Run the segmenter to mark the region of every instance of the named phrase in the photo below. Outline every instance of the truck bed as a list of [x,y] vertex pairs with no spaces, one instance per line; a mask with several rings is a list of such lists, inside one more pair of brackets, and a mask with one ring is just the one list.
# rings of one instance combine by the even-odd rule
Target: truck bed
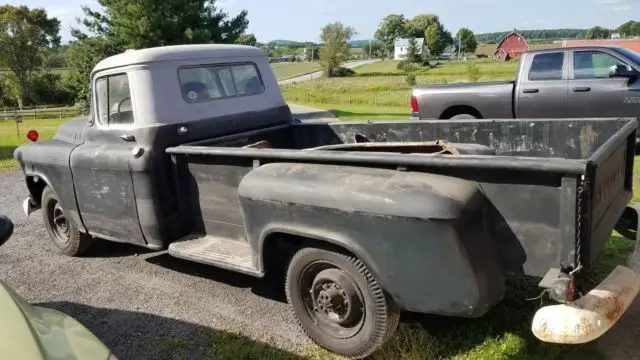
[[497,118],[508,119],[514,117],[514,93],[515,81],[484,81],[478,82],[444,84],[420,85],[414,87],[413,94],[417,99],[419,114],[413,114],[421,119],[449,119],[450,115],[447,110],[459,107],[470,106],[480,112],[478,117],[487,118]]
[[[634,119],[598,119],[552,120],[517,120],[358,122],[282,125],[183,145],[167,149],[174,159],[178,194],[184,197],[180,211],[192,224],[192,231],[246,241],[242,210],[237,190],[242,179],[254,169],[269,162],[339,165],[445,175],[476,182],[491,204],[485,225],[489,228],[496,243],[503,271],[542,276],[551,267],[580,265],[586,269],[594,262],[631,196],[632,173],[636,123]],[[456,154],[442,154],[442,147],[434,146],[436,140],[446,140],[451,146],[466,149]],[[437,149],[430,153],[426,148]],[[575,254],[579,245],[580,255]]]

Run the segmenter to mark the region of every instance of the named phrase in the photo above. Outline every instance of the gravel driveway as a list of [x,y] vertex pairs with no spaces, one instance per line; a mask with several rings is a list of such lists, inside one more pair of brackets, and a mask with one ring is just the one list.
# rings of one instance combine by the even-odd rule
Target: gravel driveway
[[[201,354],[188,343],[200,338],[207,339],[224,331],[239,332],[254,340],[266,341],[280,348],[295,351],[305,347],[309,342],[299,331],[284,300],[281,284],[253,278],[172,258],[165,254],[150,253],[140,248],[105,242],[96,242],[85,258],[71,258],[56,254],[43,226],[40,211],[32,214],[28,222],[21,210],[21,203],[27,193],[22,175],[17,172],[0,172],[0,210],[15,222],[14,236],[0,248],[0,277],[28,301],[34,304],[63,311],[79,320],[97,335],[121,359],[168,359],[176,357],[193,359],[208,358],[211,342],[202,347]],[[186,341],[188,356],[183,353]]]
[[[0,250],[0,277],[28,301],[34,304],[63,311],[79,320],[91,330],[121,359],[198,359],[211,358],[211,336],[240,332],[251,340],[261,341],[293,352],[301,350],[310,343],[296,326],[285,301],[281,283],[258,279],[207,266],[176,259],[162,253],[152,253],[136,247],[106,242],[96,242],[84,258],[71,258],[57,254],[44,229],[39,210],[27,221],[21,209],[21,203],[27,194],[22,174],[17,172],[0,172],[0,212],[9,216],[15,223],[14,235]],[[640,298],[616,326],[598,341],[598,346],[608,359],[640,359],[640,348],[636,345],[640,334]]]

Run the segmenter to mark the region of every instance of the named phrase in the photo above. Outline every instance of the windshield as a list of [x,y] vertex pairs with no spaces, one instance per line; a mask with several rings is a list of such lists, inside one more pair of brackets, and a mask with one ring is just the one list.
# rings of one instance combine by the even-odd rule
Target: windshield
[[636,66],[640,66],[640,53],[636,52],[636,51],[625,48],[619,48],[618,51],[625,56],[630,59],[634,62]]

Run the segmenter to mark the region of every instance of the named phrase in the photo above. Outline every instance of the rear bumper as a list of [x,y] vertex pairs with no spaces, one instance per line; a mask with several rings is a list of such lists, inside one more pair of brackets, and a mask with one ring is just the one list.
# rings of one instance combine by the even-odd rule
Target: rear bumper
[[626,266],[618,266],[608,277],[586,295],[571,303],[543,307],[536,312],[532,325],[532,331],[537,338],[546,342],[565,344],[579,344],[589,342],[598,338],[606,332],[618,321],[634,300],[640,289],[640,274]]
[[545,342],[565,344],[579,344],[589,342],[598,338],[608,331],[622,316],[634,300],[640,290],[640,242],[637,238],[637,234],[640,229],[638,219],[640,212],[640,205],[634,204],[628,208],[616,229],[623,230],[619,227],[623,222],[628,231],[622,233],[635,235],[636,246],[634,251],[629,258],[627,266],[617,266],[605,279],[586,295],[571,303],[543,307],[536,312],[532,324],[532,331],[537,338]]

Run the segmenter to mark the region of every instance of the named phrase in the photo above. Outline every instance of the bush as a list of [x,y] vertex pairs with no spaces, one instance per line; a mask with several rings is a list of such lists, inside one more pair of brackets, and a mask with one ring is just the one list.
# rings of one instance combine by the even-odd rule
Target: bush
[[355,75],[356,74],[354,70],[347,68],[343,67],[339,67],[329,71],[328,77],[351,77]]
[[476,82],[480,80],[481,75],[479,67],[473,62],[468,62],[467,67],[467,77],[469,81]]
[[404,61],[399,62],[397,66],[397,69],[408,73],[410,72],[414,72],[418,70],[418,66],[415,64],[406,60],[402,60]]
[[415,86],[416,84],[416,75],[413,73],[408,73],[405,78],[406,83],[410,86]]
[[74,100],[74,92],[66,78],[63,79],[61,75],[47,72],[41,72],[35,76],[31,85],[31,98],[27,101],[32,104],[72,104]]

